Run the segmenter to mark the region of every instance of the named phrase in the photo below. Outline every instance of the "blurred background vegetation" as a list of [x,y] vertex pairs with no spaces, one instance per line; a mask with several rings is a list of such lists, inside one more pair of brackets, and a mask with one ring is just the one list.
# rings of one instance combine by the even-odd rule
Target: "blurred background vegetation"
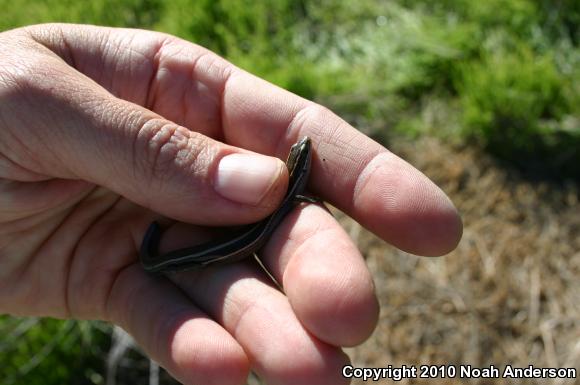
[[[68,22],[151,29],[170,33],[202,45],[224,56],[237,65],[293,92],[326,105],[364,132],[384,142],[393,135],[412,137],[430,135],[448,141],[481,148],[532,178],[550,178],[560,181],[580,178],[580,2],[573,0],[394,0],[390,1],[290,0],[265,1],[247,0],[102,0],[88,1],[58,0],[0,0],[0,31],[42,22]],[[0,384],[103,383],[104,364],[99,359],[111,344],[107,325],[51,320],[18,320],[4,316],[0,321]],[[75,370],[71,363],[87,363]]]

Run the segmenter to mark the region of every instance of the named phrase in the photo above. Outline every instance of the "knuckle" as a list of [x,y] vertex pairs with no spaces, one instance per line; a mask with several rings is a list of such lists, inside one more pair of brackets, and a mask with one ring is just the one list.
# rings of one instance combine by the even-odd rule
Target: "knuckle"
[[314,103],[309,103],[295,114],[288,128],[288,132],[293,136],[296,136],[296,133],[304,131],[324,131],[326,128],[326,123],[333,114],[329,109],[321,105]]
[[208,167],[204,160],[209,158],[203,154],[207,147],[206,139],[200,135],[193,133],[186,128],[161,118],[151,118],[142,123],[137,131],[135,148],[133,155],[136,168],[149,178],[148,185],[161,187],[173,179],[184,179],[193,174],[200,174]]

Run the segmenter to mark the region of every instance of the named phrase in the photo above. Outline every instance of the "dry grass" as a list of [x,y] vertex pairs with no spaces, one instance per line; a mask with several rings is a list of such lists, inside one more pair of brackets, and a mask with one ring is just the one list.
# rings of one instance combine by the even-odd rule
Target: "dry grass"
[[[580,367],[580,208],[578,186],[572,183],[557,187],[544,182],[529,182],[514,172],[497,167],[494,161],[472,148],[454,148],[433,139],[412,142],[398,141],[390,147],[430,177],[450,196],[462,214],[464,222],[464,236],[457,249],[445,257],[432,259],[415,257],[388,246],[345,217],[343,222],[360,246],[374,275],[381,306],[381,318],[376,332],[364,345],[349,350],[354,366],[373,367],[430,364],[469,364],[479,367],[494,365],[501,368],[508,364],[518,367]],[[508,379],[473,380],[469,383],[502,384],[514,383]],[[524,383],[580,384],[580,379],[569,381],[518,381]],[[429,383],[459,384],[466,380],[451,379]],[[415,380],[401,383],[423,383]]]

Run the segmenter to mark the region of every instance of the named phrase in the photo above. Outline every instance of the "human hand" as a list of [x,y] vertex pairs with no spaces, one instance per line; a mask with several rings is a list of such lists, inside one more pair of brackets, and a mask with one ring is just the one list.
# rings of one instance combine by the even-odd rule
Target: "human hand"
[[237,68],[207,50],[171,36],[153,32],[74,25],[42,25],[0,33],[0,178],[0,312],[18,315],[39,315],[106,320],[124,327],[151,356],[184,384],[244,384],[250,367],[271,384],[335,384],[349,382],[340,376],[342,366],[349,361],[339,347],[357,345],[370,335],[378,319],[378,306],[371,277],[358,250],[335,220],[317,205],[304,205],[290,213],[260,254],[265,266],[283,286],[284,294],[275,289],[251,261],[165,276],[146,274],[137,262],[137,251],[146,228],[154,218],[170,226],[162,241],[162,251],[187,246],[204,237],[204,226],[249,223],[265,217],[276,207],[284,194],[288,175],[281,160],[298,137],[311,136],[315,152],[309,190],[344,211],[386,241],[402,249],[419,255],[441,255],[453,249],[461,236],[461,222],[450,200],[421,173],[322,107],[280,89]]

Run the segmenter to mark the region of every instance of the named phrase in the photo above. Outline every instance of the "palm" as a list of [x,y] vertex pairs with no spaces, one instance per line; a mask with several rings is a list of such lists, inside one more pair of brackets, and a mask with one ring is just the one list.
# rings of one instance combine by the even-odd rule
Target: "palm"
[[[4,206],[0,209],[4,214],[13,208],[19,209],[10,216],[3,216],[4,221],[0,226],[0,236],[3,241],[3,252],[11,258],[0,258],[0,270],[3,274],[1,295],[3,304],[8,312],[25,315],[46,315],[59,317],[104,318],[103,307],[106,302],[106,288],[111,286],[111,281],[121,269],[135,261],[135,247],[131,232],[136,226],[135,222],[144,217],[143,210],[105,189],[96,187],[84,182],[73,183],[64,180],[50,179],[42,182],[11,183],[11,190],[15,189],[21,192],[16,198],[21,202],[12,202],[11,207]],[[23,190],[33,191],[35,200],[26,199]],[[3,191],[1,201],[6,203],[9,192]],[[42,297],[33,295],[42,292]]]
[[[14,308],[7,306],[8,311],[18,314],[89,318],[106,318],[107,296],[119,273],[136,262],[136,250],[144,227],[150,220],[152,213],[109,190],[81,180],[62,179],[57,176],[73,177],[64,166],[58,169],[33,166],[47,163],[40,153],[26,152],[31,156],[20,160],[20,165],[3,170],[13,178],[4,180],[4,189],[0,190],[0,202],[5,202],[0,209],[3,215],[0,231],[3,249],[13,257],[0,259],[0,270],[4,278],[0,297],[5,304],[13,303]],[[204,123],[211,122],[216,124],[204,124],[200,131],[218,137],[219,109],[208,104],[208,95],[185,92],[186,82],[175,82],[175,79],[163,78],[156,83],[155,95],[147,87],[150,73],[147,69],[131,78],[113,79],[114,73],[105,71],[101,66],[83,68],[84,73],[101,73],[105,76],[98,80],[103,84],[116,84],[108,90],[120,98],[145,106],[185,126],[194,127],[199,123],[199,105],[203,106],[205,115]],[[59,123],[43,120],[39,128],[37,123],[24,126],[31,131],[48,130]],[[125,65],[138,69],[137,56],[118,58]],[[19,149],[15,148],[2,155],[9,159],[15,158]],[[30,293],[44,293],[43,298],[33,298]],[[187,103],[180,99],[183,95],[192,95]],[[13,132],[9,135],[27,136],[20,132]],[[20,131],[22,126],[7,125]],[[186,73],[192,67],[179,69]],[[175,106],[187,106],[180,110]],[[15,273],[24,271],[24,276]],[[148,102],[146,95],[151,95]]]

